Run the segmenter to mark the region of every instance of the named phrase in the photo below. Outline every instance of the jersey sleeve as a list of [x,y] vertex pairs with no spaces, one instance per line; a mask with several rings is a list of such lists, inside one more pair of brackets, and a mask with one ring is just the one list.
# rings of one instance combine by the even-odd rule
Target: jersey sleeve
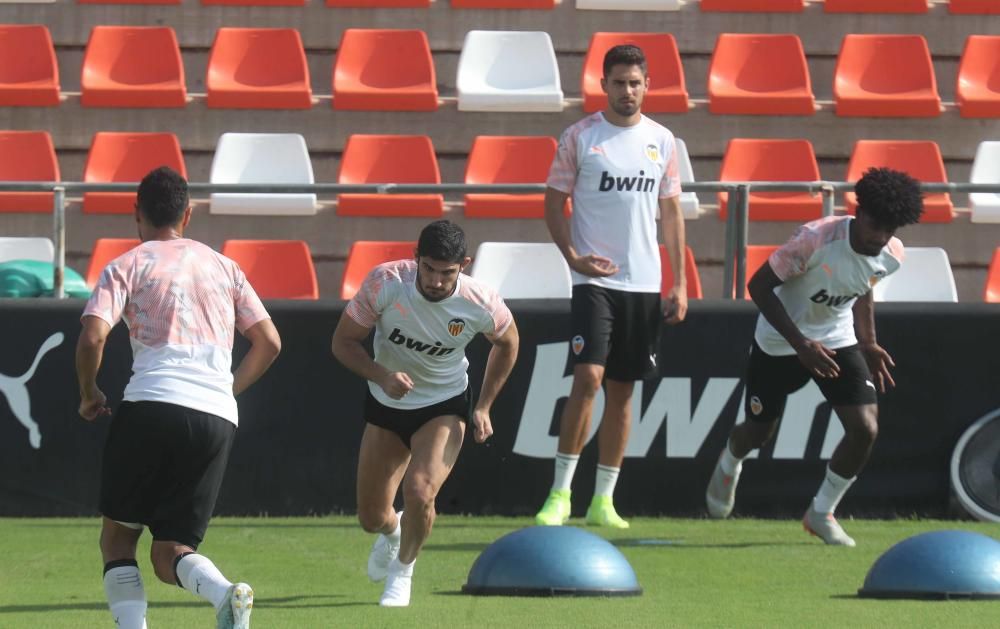
[[805,225],[799,227],[788,241],[771,254],[768,261],[776,276],[784,282],[803,274],[809,269],[809,262],[813,255],[822,243],[822,236],[819,232]]
[[120,321],[128,301],[128,283],[127,278],[120,265],[112,263],[105,267],[85,307],[81,318],[88,316],[94,316],[103,320],[113,327]]
[[577,140],[578,133],[574,127],[570,127],[561,136],[555,157],[554,157],[546,183],[548,187],[558,190],[567,194],[571,194],[574,187],[578,171]]
[[513,316],[507,305],[499,294],[494,292],[490,296],[489,300],[484,304],[484,308],[487,315],[482,331],[484,335],[491,339],[497,338],[503,335],[507,330],[513,321]]
[[377,266],[368,274],[357,293],[350,301],[345,310],[345,314],[361,326],[367,328],[374,327],[384,308],[384,293],[387,286],[387,273],[381,266]]
[[270,317],[257,294],[241,269],[237,268],[234,295],[234,302],[236,319],[235,324],[238,331],[242,334],[248,329],[259,322]]
[[675,138],[671,135],[666,143],[667,161],[664,167],[664,175],[661,180],[659,190],[659,198],[672,198],[680,195],[682,191],[679,170],[679,163]]

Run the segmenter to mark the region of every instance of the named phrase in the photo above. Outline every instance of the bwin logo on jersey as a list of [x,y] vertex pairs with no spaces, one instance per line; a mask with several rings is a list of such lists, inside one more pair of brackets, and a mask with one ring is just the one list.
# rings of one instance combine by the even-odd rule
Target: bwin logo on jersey
[[826,292],[825,289],[820,289],[819,291],[810,297],[810,300],[818,304],[824,304],[833,307],[844,305],[860,295],[857,293],[849,295],[831,295]]
[[612,177],[608,171],[602,171],[599,187],[599,191],[604,192],[612,191],[616,189],[620,192],[650,192],[654,190],[655,181],[653,178],[645,177],[645,172],[640,169],[638,177]]
[[399,328],[394,328],[387,339],[397,345],[405,346],[407,349],[411,349],[421,353],[425,352],[430,356],[444,356],[453,352],[455,348],[444,347],[439,341],[433,344],[421,342],[415,339],[409,338],[402,334]]
[[38,424],[31,416],[29,393],[27,387],[27,382],[31,379],[45,354],[57,347],[63,342],[64,336],[62,332],[56,332],[47,338],[39,348],[33,362],[26,372],[19,376],[13,377],[0,374],[0,393],[4,394],[15,417],[29,432],[29,442],[32,448],[36,449],[40,448],[41,436]]

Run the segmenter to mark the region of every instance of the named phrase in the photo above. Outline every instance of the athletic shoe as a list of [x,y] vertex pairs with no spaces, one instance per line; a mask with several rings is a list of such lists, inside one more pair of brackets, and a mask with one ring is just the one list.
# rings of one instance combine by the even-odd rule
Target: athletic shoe
[[228,589],[224,603],[217,613],[217,629],[249,629],[254,595],[252,588],[247,583],[235,583]]
[[568,519],[571,511],[570,490],[552,490],[541,509],[536,516],[536,524],[543,526],[562,526]]
[[412,584],[413,563],[405,567],[395,559],[389,567],[384,590],[379,603],[383,607],[404,607],[409,606]]
[[601,526],[621,529],[625,529],[629,528],[629,523],[620,517],[615,510],[611,497],[607,496],[594,496],[586,514],[586,524],[594,526]]
[[722,519],[727,518],[732,512],[735,501],[735,493],[742,467],[742,462],[738,463],[732,475],[726,475],[722,468],[720,455],[720,462],[716,465],[706,491],[706,504],[709,515],[713,518]]
[[400,545],[399,540],[393,541],[387,536],[383,534],[379,534],[373,544],[369,557],[367,567],[368,576],[372,582],[378,582],[386,579],[388,570],[390,564],[398,555]]
[[821,539],[828,545],[838,545],[852,547],[856,545],[855,540],[849,537],[831,513],[819,513],[810,505],[803,518],[803,527],[805,531]]

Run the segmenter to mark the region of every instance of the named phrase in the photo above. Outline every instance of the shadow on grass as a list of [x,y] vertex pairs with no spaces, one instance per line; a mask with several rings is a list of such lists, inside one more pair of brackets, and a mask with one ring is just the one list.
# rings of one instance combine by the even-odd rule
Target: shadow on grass
[[769,547],[782,547],[814,545],[811,541],[786,542],[774,541],[760,541],[708,543],[688,543],[681,539],[672,539],[649,538],[647,539],[609,539],[608,541],[617,547],[644,548],[667,547],[674,549],[706,549],[717,548],[721,549]]
[[[303,602],[313,599],[324,599],[343,598],[342,595],[330,594],[328,595],[306,595],[272,598],[259,598],[254,601],[257,608],[290,609],[323,608],[376,605],[376,602]],[[108,609],[107,602],[80,602],[76,603],[22,605],[0,606],[0,614],[17,613],[34,613],[64,611],[104,611]],[[190,608],[204,608],[210,611],[210,607],[206,602],[197,600],[189,601],[150,601],[147,606],[151,609]]]
[[486,548],[489,544],[483,543],[467,542],[469,543],[439,544],[426,544],[422,547],[427,550],[474,552],[480,552]]

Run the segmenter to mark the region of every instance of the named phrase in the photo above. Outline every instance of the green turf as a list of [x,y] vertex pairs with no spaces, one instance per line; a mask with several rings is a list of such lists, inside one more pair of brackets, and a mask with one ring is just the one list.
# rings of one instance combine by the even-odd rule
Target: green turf
[[[215,519],[202,549],[230,578],[249,581],[256,590],[255,628],[400,627],[508,627],[523,629],[541,627],[997,627],[1000,601],[883,601],[858,599],[855,595],[873,561],[894,543],[920,532],[945,529],[973,530],[998,537],[996,524],[906,520],[843,522],[860,545],[855,549],[827,547],[803,533],[797,521],[758,520],[635,519],[627,532],[601,532],[623,550],[636,572],[645,594],[634,598],[541,598],[469,597],[459,592],[479,551],[501,535],[531,523],[527,519],[441,517],[416,567],[412,604],[409,608],[385,610],[376,606],[381,586],[367,582],[364,568],[372,537],[359,530],[352,517],[280,519]],[[102,594],[97,519],[0,519],[0,629],[113,627]],[[157,582],[148,563],[148,534],[139,548],[149,602],[148,627],[192,629],[215,626],[208,604],[178,588]]]

